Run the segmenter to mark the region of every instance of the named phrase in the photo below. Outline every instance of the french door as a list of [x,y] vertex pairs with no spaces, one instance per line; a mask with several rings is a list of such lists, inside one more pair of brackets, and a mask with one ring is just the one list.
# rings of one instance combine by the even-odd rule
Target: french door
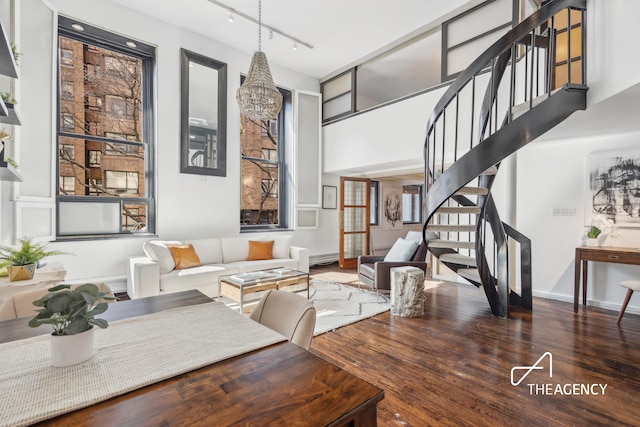
[[339,268],[356,268],[358,255],[367,255],[369,251],[369,246],[370,190],[370,180],[366,178],[359,178],[341,177],[340,205],[339,222]]

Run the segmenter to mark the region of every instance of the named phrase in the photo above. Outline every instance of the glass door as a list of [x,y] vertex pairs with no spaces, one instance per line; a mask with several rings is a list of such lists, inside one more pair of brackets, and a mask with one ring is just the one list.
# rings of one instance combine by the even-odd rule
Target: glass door
[[358,255],[368,255],[369,249],[370,185],[370,180],[366,178],[357,178],[341,177],[340,219],[339,228],[340,232],[339,241],[340,246],[339,255],[339,264],[340,268],[356,268]]

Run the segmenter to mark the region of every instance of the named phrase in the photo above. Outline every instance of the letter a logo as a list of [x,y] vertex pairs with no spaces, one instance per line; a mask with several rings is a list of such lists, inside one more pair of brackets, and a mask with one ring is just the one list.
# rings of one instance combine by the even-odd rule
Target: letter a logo
[[[549,360],[549,377],[552,378],[552,355],[550,352],[546,352],[531,366],[516,366],[511,369],[511,383],[513,386],[517,386],[534,370],[541,370],[545,368],[540,366],[541,361],[548,356]],[[514,381],[514,375],[516,371],[522,371],[522,370],[526,371],[520,378],[518,381]]]

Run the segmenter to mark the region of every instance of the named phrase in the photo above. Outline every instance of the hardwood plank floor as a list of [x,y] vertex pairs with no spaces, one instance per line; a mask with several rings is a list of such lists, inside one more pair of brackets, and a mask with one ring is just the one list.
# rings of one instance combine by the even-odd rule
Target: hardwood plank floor
[[[620,325],[616,325],[617,311],[582,306],[576,315],[571,303],[535,298],[533,311],[513,310],[509,320],[493,318],[483,292],[471,286],[443,283],[426,289],[425,315],[420,318],[398,318],[387,312],[314,338],[310,351],[385,390],[385,398],[378,406],[378,426],[385,426],[611,426],[640,426],[640,406],[636,401],[640,388],[640,316],[626,313]],[[356,270],[339,270],[336,265],[311,268],[311,276],[357,284]],[[546,351],[552,354],[552,377],[549,376],[549,357],[539,364],[544,369],[532,371],[518,387],[511,385],[511,369],[515,366],[532,366]],[[544,394],[540,391],[544,384],[551,384],[551,393],[557,392],[557,385],[568,394]],[[598,394],[577,394],[574,389],[579,393],[582,383]],[[515,380],[526,372],[518,371]]]

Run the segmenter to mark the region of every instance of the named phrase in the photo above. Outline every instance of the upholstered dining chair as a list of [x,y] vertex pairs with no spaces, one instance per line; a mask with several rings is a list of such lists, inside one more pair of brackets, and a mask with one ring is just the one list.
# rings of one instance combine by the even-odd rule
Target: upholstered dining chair
[[625,311],[631,297],[634,291],[640,291],[640,280],[628,280],[620,283],[620,286],[628,288],[626,295],[617,319],[617,324],[619,324]]
[[[18,318],[35,316],[37,307],[33,306],[33,301],[37,300],[43,295],[47,293],[50,287],[43,287],[14,294],[7,298],[0,306],[0,321]],[[101,292],[108,292],[106,297],[114,297],[109,287],[105,283],[100,283],[96,284]]]
[[302,296],[295,293],[286,291],[270,290],[261,299],[249,317],[253,320],[258,322],[283,335],[293,343],[307,350],[309,349],[313,335],[316,319],[316,310],[312,303]]

